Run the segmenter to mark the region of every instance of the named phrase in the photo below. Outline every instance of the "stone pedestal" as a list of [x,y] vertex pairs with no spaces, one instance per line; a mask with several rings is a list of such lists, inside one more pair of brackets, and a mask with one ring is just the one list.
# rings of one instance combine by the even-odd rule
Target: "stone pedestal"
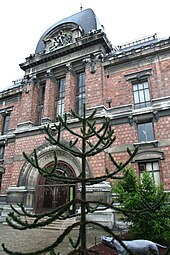
[[[106,203],[111,203],[111,186],[109,182],[102,182],[102,183],[91,185],[86,187],[86,200],[91,201],[96,201],[96,203],[89,203],[91,207],[95,207],[97,206],[97,202],[100,201]],[[112,228],[114,224],[114,215],[113,210],[109,208],[107,210],[105,205],[100,205],[95,212],[91,213],[88,213],[86,216],[87,221],[93,221],[99,223],[112,229]],[[80,191],[81,193],[81,188]]]
[[107,226],[108,228],[112,229],[114,225],[114,214],[112,209],[105,209],[101,210],[98,210],[92,213],[88,213],[86,217],[87,222],[88,221],[92,221],[102,224],[103,226]]
[[29,192],[27,190],[24,185],[19,187],[15,186],[10,186],[7,191],[6,201],[4,202],[4,206],[1,201],[1,205],[2,207],[1,210],[0,221],[3,222],[5,222],[5,220],[10,211],[12,211],[10,205],[13,205],[15,208],[20,209],[17,205],[19,203],[25,203],[27,193]]

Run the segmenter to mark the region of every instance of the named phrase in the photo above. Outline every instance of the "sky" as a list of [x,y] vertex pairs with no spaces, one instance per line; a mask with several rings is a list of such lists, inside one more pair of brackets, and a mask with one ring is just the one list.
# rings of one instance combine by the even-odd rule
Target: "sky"
[[170,28],[169,30],[170,18],[169,12],[170,8],[170,0],[141,0],[104,0],[106,1],[98,0],[44,0],[2,0],[0,3],[0,83],[0,90],[4,89],[11,85],[13,81],[19,79],[24,76],[24,72],[20,69],[19,64],[25,62],[25,58],[34,53],[37,43],[44,32],[51,26],[62,19],[70,16],[80,11],[80,7],[82,6],[83,10],[90,8],[94,11],[99,21],[104,27],[108,38],[114,47],[134,40],[152,35],[156,33],[158,38],[170,37]]

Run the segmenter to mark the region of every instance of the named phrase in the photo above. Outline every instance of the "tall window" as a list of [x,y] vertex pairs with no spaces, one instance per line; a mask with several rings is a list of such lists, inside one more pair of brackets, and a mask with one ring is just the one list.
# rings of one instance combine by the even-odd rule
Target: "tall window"
[[80,73],[78,74],[77,87],[76,100],[77,112],[80,115],[84,114],[83,113],[83,105],[85,102],[85,73],[83,72],[84,73]]
[[134,102],[134,108],[136,109],[148,107],[151,105],[150,93],[148,83],[148,81],[140,81],[142,82],[133,84],[133,88]]
[[64,78],[57,80],[57,103],[56,107],[57,111],[57,117],[58,115],[63,116],[64,112],[64,103],[65,95],[66,79]]
[[3,124],[2,133],[3,135],[7,134],[7,133],[9,129],[10,115],[11,114],[7,114],[3,116]]
[[44,110],[44,106],[45,90],[45,82],[41,84],[40,83],[39,92],[39,96],[38,111],[38,124],[41,124],[43,116]]
[[1,191],[2,178],[2,174],[4,173],[3,169],[4,170],[3,164],[4,158],[4,146],[0,146],[0,189]]
[[0,172],[0,190],[1,192],[2,180],[2,174]]
[[155,183],[155,184],[160,185],[160,176],[159,165],[158,161],[153,161],[155,162],[139,163],[138,167],[139,166],[140,177],[142,177],[143,172],[145,171],[149,172],[149,173],[152,177]]
[[0,163],[3,161],[4,157],[4,146],[0,146]]
[[145,122],[147,123],[142,123],[138,124],[137,129],[138,127],[138,141],[141,142],[154,141],[154,137],[153,124],[152,122]]

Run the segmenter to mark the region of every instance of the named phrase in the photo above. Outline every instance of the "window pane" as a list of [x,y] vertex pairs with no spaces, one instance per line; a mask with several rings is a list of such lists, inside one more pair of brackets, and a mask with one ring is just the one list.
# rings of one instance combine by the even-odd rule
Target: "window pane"
[[153,141],[154,139],[153,127],[152,122],[147,122],[149,123],[138,124],[138,141],[140,142]]
[[10,115],[8,114],[9,115],[5,115],[4,118],[3,129],[2,133],[5,134],[7,134],[9,127]]
[[141,90],[143,90],[143,83],[139,83],[138,85],[138,89]]
[[2,174],[0,174],[0,189],[1,191],[2,179]]
[[158,171],[156,172],[154,172],[154,180],[155,184],[159,186],[160,184],[160,172]]
[[144,89],[148,88],[148,82],[144,82],[143,85]]
[[144,102],[145,101],[144,98],[144,93],[143,92],[145,91],[141,90],[140,92],[139,90],[139,96],[140,100],[139,98],[140,102]]
[[139,103],[139,98],[138,91],[135,91],[134,94],[134,100],[135,104]]
[[144,91],[145,101],[150,101],[150,97],[149,90],[147,89]]
[[139,90],[138,89],[138,87],[136,83],[134,86],[133,84],[133,91]]
[[146,171],[152,171],[152,163],[147,163],[146,166]]
[[45,91],[45,84],[41,84],[39,88],[39,105],[44,105]]
[[82,115],[83,111],[83,105],[85,102],[85,73],[80,73],[79,75],[78,73],[77,86],[77,93],[76,97],[77,113],[80,115]]
[[64,105],[65,93],[66,79],[64,78],[57,80],[57,91],[58,89],[57,96],[57,100],[56,104],[57,112],[56,115],[57,113],[57,117],[58,115],[63,116],[64,112]]
[[139,142],[145,142],[146,141],[146,137],[145,126],[144,124],[139,124],[138,127],[138,138]]
[[160,179],[159,164],[156,160],[155,162],[139,163],[140,178],[141,176],[142,178],[143,173],[145,170],[149,172],[156,185],[160,185]]
[[154,172],[155,170],[159,170],[159,166],[158,162],[153,162],[153,168]]
[[154,140],[153,127],[152,123],[146,123],[145,125],[145,129],[147,136],[147,141],[153,141]]
[[4,158],[4,146],[1,146],[0,149],[0,160]]
[[148,86],[148,82],[146,81],[147,82],[143,82],[136,84],[133,85],[133,92],[135,108],[136,109],[142,108],[150,106],[150,94]]

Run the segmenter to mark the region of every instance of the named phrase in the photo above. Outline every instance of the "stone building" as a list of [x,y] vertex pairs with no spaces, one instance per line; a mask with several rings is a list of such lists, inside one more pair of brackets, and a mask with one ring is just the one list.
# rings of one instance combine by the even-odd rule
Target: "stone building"
[[[0,209],[1,213],[12,203],[23,202],[27,209],[38,212],[53,208],[77,195],[77,186],[71,185],[66,187],[61,184],[49,183],[43,178],[37,172],[23,157],[23,151],[30,155],[35,147],[37,151],[40,164],[44,167],[49,167],[53,160],[53,149],[57,153],[59,164],[59,170],[65,168],[71,176],[78,176],[81,170],[80,161],[62,150],[50,145],[45,139],[43,128],[48,122],[53,127],[54,123],[58,124],[58,116],[68,112],[72,109],[81,115],[83,103],[86,103],[87,112],[97,109],[97,117],[98,123],[102,123],[103,117],[109,116],[116,135],[116,142],[106,151],[112,153],[119,162],[127,159],[126,147],[133,148],[138,145],[139,149],[132,163],[139,177],[145,170],[151,173],[156,183],[163,182],[165,191],[170,190],[170,88],[170,38],[159,39],[155,34],[114,48],[106,36],[104,29],[91,9],[87,9],[62,20],[47,29],[38,42],[34,54],[30,54],[20,66],[25,73],[24,77],[20,80],[13,82],[12,86],[0,92]],[[105,167],[113,168],[106,152],[99,155],[92,157],[87,162],[89,176],[98,176],[105,172]],[[73,129],[78,129],[79,125],[76,119],[72,119],[70,124]],[[70,138],[68,132],[63,131],[62,138],[64,142]]]

